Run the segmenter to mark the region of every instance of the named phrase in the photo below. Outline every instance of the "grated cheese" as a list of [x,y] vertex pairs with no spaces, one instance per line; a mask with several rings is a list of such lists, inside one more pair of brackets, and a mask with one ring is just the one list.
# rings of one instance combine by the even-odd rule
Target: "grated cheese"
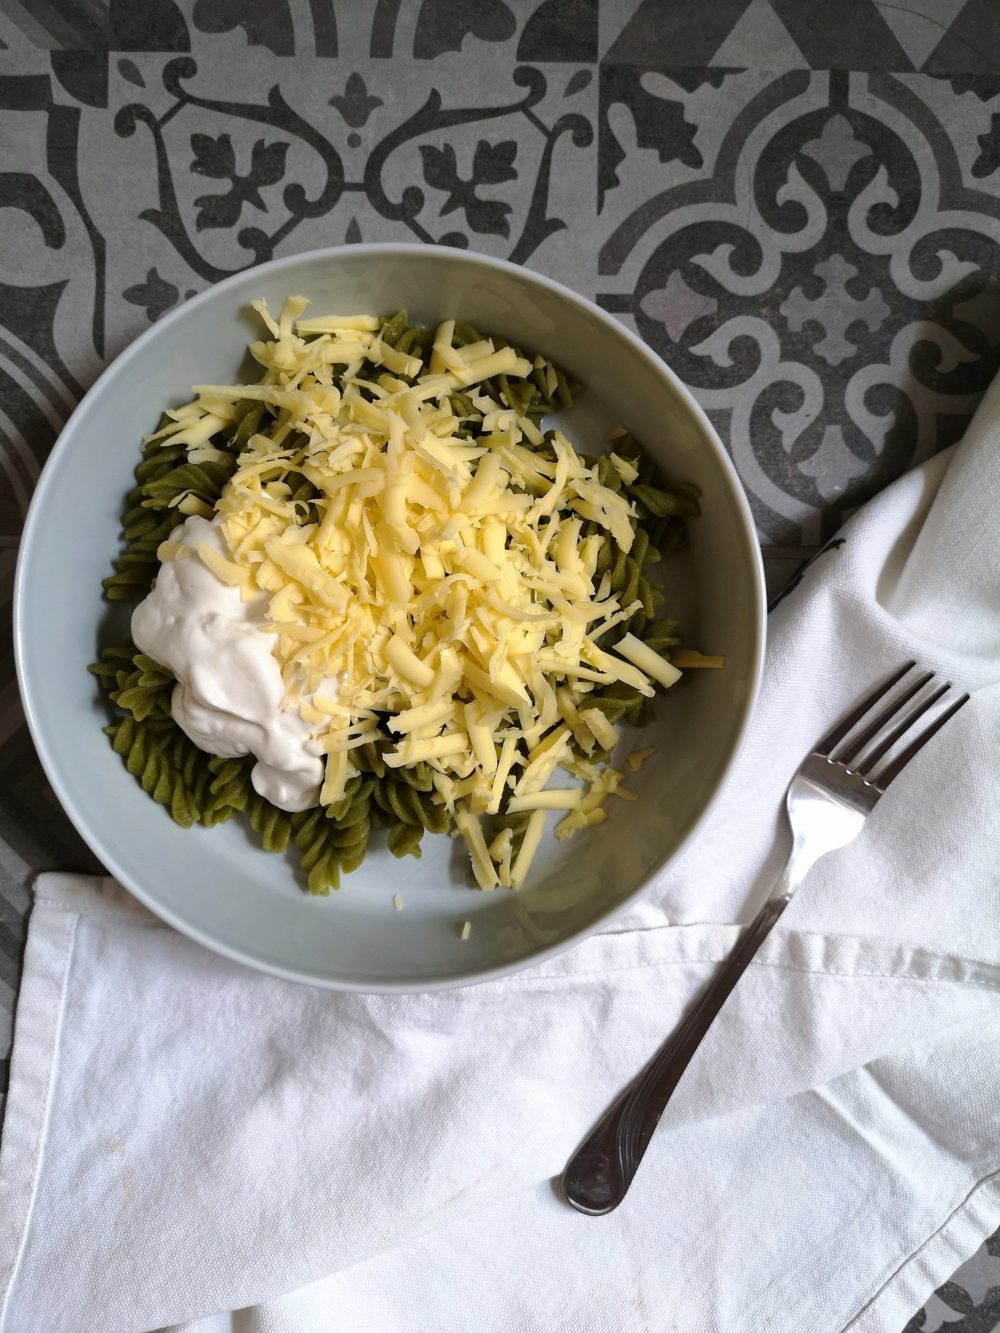
[[455,821],[468,846],[474,872],[480,889],[487,890],[495,888],[498,882],[495,868],[487,850],[481,827],[475,816],[468,811],[460,810],[455,813]]
[[725,667],[725,657],[720,655],[703,654],[694,650],[686,649],[677,649],[672,654],[672,662],[677,667],[687,669],[697,668],[710,669],[721,669]]
[[681,672],[667,660],[629,633],[623,636],[615,646],[615,651],[625,657],[641,671],[667,688],[671,687],[681,676]]
[[[269,336],[250,346],[265,375],[256,386],[204,385],[155,437],[186,444],[193,459],[216,457],[209,439],[235,418],[244,398],[268,405],[276,419],[269,433],[252,435],[216,509],[228,555],[201,544],[196,556],[246,600],[266,592],[267,621],[289,701],[294,700],[326,760],[321,803],[340,801],[354,772],[350,753],[383,733],[396,739],[383,758],[390,768],[429,764],[434,800],[453,812],[481,889],[523,883],[542,836],[546,810],[564,811],[556,837],[601,822],[605,796],[618,790],[613,771],[579,763],[579,751],[611,750],[618,739],[613,724],[586,700],[594,686],[619,681],[648,695],[680,678],[677,667],[628,633],[606,652],[597,640],[636,612],[612,594],[609,577],[595,575],[603,531],[628,551],[634,511],[624,493],[609,489],[560,431],[545,437],[536,423],[479,392],[475,386],[498,374],[516,380],[544,368],[548,393],[558,386],[554,369],[541,357],[532,362],[488,340],[457,348],[451,319],[434,334],[430,365],[383,342],[377,318],[359,313],[303,318],[305,300],[291,297],[276,319],[261,300],[254,303]],[[530,813],[516,858],[509,828],[487,847],[477,816],[502,810]],[[486,434],[474,443],[463,437],[452,404],[458,390],[484,413]],[[546,788],[557,767],[569,768],[584,781],[580,788]],[[610,461],[624,483],[639,475],[633,464],[613,453]],[[181,513],[204,515],[204,501],[185,493],[176,504]],[[291,499],[301,477],[316,490],[313,504]],[[675,657],[691,666],[718,666],[723,660],[690,653]],[[166,542],[160,558],[190,558],[193,553]],[[373,366],[370,379],[359,379],[362,363]],[[551,457],[535,452],[548,439]],[[588,523],[602,531],[584,538]]]
[[583,791],[578,787],[568,789],[549,789],[511,798],[507,808],[509,813],[538,810],[571,810],[580,805],[583,798]]
[[648,758],[655,752],[654,747],[647,747],[633,752],[628,755],[625,762],[626,768],[629,772],[638,772],[644,762]]
[[524,883],[528,869],[538,849],[544,829],[545,810],[537,810],[531,814],[524,834],[522,844],[511,870],[510,879],[513,888],[518,888]]
[[597,708],[590,708],[581,711],[580,717],[590,731],[597,742],[603,749],[611,751],[615,746],[618,738],[616,730],[601,710]]

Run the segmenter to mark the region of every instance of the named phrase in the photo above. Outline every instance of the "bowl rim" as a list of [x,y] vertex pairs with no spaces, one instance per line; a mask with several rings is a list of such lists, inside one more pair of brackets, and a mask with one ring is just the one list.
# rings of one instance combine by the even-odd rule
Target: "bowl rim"
[[[764,661],[766,630],[766,602],[763,560],[748,497],[727,449],[693,393],[640,336],[594,302],[555,279],[509,261],[475,251],[450,249],[416,242],[359,242],[300,251],[245,268],[205,288],[151,325],[114,357],[84,394],[63,425],[37,480],[27,511],[18,550],[13,591],[13,642],[16,676],[29,733],[45,773],[63,809],[81,837],[109,873],[159,919],[216,954],[286,980],[340,992],[406,994],[442,991],[495,981],[541,965],[600,932],[644,895],[652,878],[677,862],[703,827],[728,784],[743,744],[759,691]],[[156,901],[135,878],[123,871],[113,846],[81,818],[61,780],[59,764],[44,738],[39,705],[26,671],[26,572],[39,539],[47,494],[72,443],[72,426],[107,382],[162,333],[259,270],[272,274],[306,262],[317,262],[346,254],[414,258],[445,264],[456,259],[505,276],[515,276],[553,292],[605,326],[666,381],[698,423],[728,484],[738,513],[749,559],[756,600],[749,686],[740,705],[731,749],[710,797],[674,849],[628,896],[579,931],[511,963],[419,982],[393,981],[362,984],[271,964],[215,938]]]

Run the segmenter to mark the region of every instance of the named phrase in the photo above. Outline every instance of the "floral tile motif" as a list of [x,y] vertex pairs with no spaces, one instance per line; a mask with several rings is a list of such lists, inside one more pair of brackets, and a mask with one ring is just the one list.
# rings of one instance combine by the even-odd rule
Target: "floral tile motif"
[[[108,114],[97,171],[124,172],[138,185],[127,197],[109,188],[94,191],[102,229],[117,253],[106,299],[125,337],[136,331],[136,312],[120,309],[120,299],[156,317],[188,291],[281,253],[335,242],[382,239],[414,240],[477,249],[544,268],[571,283],[578,272],[554,241],[589,202],[595,155],[592,127],[596,89],[571,68],[500,67],[483,75],[471,106],[446,74],[429,87],[422,79],[401,85],[382,62],[367,60],[345,71],[330,63],[305,84],[291,76],[285,63],[258,55],[260,96],[248,98],[241,74],[204,74],[193,57],[138,56],[117,60],[111,71]],[[460,57],[440,59],[439,70],[460,69]]]
[[[654,189],[650,175],[615,181],[617,147],[604,201],[610,224],[599,255],[598,301],[628,320],[692,387],[725,435],[751,498],[763,538],[779,545],[822,543],[847,513],[901,472],[956,439],[1000,362],[1000,303],[996,280],[1000,223],[994,120],[985,105],[971,120],[981,128],[978,153],[970,163],[921,93],[930,88],[944,111],[959,99],[927,76],[793,70],[768,79],[726,74],[711,92],[683,72],[650,72],[643,76],[666,110],[657,118],[647,99],[626,104],[638,148],[651,146],[662,162]],[[648,124],[688,128],[650,141]],[[602,97],[602,155],[613,111]],[[723,106],[729,126],[720,139],[716,111]]]
[[[823,544],[850,510],[906,468],[957,438],[1000,360],[1000,4],[995,0],[839,0],[394,0],[0,0],[0,202],[7,225],[0,260],[0,599],[9,605],[18,529],[43,460],[68,412],[108,359],[157,318],[209,283],[265,258],[332,243],[396,239],[476,248],[526,264],[570,284],[635,329],[693,386],[729,446],[750,497],[776,589]],[[0,1055],[14,1002],[31,878],[40,868],[93,865],[45,783],[17,709],[8,618],[0,620]],[[1000,1323],[1000,1232],[910,1320],[906,1333],[987,1333]]]

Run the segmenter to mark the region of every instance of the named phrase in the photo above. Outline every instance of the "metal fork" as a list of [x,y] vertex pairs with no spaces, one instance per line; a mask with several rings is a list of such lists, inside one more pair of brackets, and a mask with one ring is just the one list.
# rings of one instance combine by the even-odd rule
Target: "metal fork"
[[932,672],[919,675],[856,735],[851,735],[881,699],[901,683],[917,664],[910,662],[875,690],[818,742],[796,772],[787,791],[786,806],[793,837],[793,849],[765,904],[671,1037],[611,1106],[567,1163],[562,1180],[565,1199],[578,1211],[595,1216],[613,1211],[625,1196],[665,1108],[705,1034],[804,877],[820,857],[853,841],[891,782],[930,739],[970,698],[964,693],[932,719],[907,747],[878,767],[909,729],[952,688],[948,682],[917,699],[934,678]]

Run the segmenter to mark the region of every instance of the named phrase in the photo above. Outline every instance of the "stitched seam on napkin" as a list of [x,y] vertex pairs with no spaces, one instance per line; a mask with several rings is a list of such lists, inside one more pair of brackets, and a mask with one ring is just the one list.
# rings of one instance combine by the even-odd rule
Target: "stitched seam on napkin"
[[35,898],[36,905],[45,907],[46,910],[58,912],[80,918],[88,918],[96,920],[118,922],[124,924],[168,930],[174,930],[167,922],[157,919],[145,920],[138,916],[126,911],[117,911],[112,908],[105,910],[95,910],[79,907],[41,896],[36,893]]
[[[779,929],[754,961],[754,967],[782,968],[807,975],[899,979],[924,985],[948,983],[986,990],[1000,989],[998,962],[965,953],[938,953],[919,944],[899,941],[887,953],[882,940],[823,932]],[[600,931],[568,954],[505,979],[505,985],[530,985],[538,981],[611,976],[630,970],[692,962],[715,964],[726,958],[745,928],[733,923],[701,922],[674,922],[635,931]],[[91,881],[112,891],[67,896],[59,886],[89,878],[54,873],[39,875],[35,885],[36,903],[58,913],[82,915],[96,922],[108,921],[172,929],[108,878]],[[856,962],[837,968],[835,956],[822,966],[831,949],[841,954],[840,945],[846,946]],[[53,883],[51,897],[41,886]],[[868,962],[869,968],[860,972],[856,966]]]
[[[505,985],[529,986],[541,981],[566,983],[581,980],[591,980],[624,973],[672,967],[720,963],[729,956],[730,950],[725,949],[675,958],[652,958],[633,963],[614,965],[586,970],[556,971],[540,970],[514,974],[503,981]],[[983,979],[975,981],[954,977],[926,977],[903,971],[867,971],[812,967],[784,961],[758,958],[752,960],[751,967],[801,973],[805,975],[902,981],[924,986],[958,985],[968,990],[1000,991],[1000,980],[994,982]],[[84,909],[36,895],[36,903],[51,911],[73,916],[78,920],[84,917],[100,921],[116,921],[133,927],[163,929],[174,929],[158,919],[147,920],[110,911]],[[947,955],[971,966],[995,968],[996,964],[959,955]]]
[[[843,1326],[839,1333],[848,1333],[871,1309],[887,1289],[891,1282],[916,1260],[928,1246],[951,1226],[958,1216],[970,1203],[977,1192],[992,1182],[1000,1180],[1000,1168],[977,1179],[955,1196],[955,1200],[948,1208],[942,1221],[901,1260],[892,1260],[883,1270],[876,1280],[872,1293]],[[988,1231],[983,1234],[983,1240],[988,1235]]]
[[810,968],[795,964],[754,960],[750,965],[805,973],[811,975],[842,977],[847,979],[862,978],[909,981],[922,985],[961,985],[968,989],[987,990],[1000,990],[1000,981],[994,982],[983,980],[974,982],[955,977],[923,977],[907,972],[857,971],[842,971],[830,968]]
[[[49,872],[36,878],[34,886],[34,902],[56,911],[69,912],[99,919],[133,921],[166,929],[171,927],[109,877],[63,875],[58,872]],[[51,895],[38,887],[44,879],[79,879],[85,882],[85,906],[78,894],[68,898],[57,892]],[[94,886],[104,884],[112,886],[111,892]]]
[[[583,979],[595,979],[625,972],[722,962],[730,955],[728,951],[722,953],[669,959],[650,959],[637,963],[614,966],[592,970],[561,973],[538,972],[533,974],[517,974],[505,979],[505,984],[528,985],[538,981],[570,982]],[[973,982],[953,977],[922,977],[906,972],[856,971],[840,971],[833,969],[804,967],[797,964],[755,959],[749,966],[802,973],[807,975],[841,977],[846,979],[867,978],[894,981],[908,981],[924,986],[960,985],[968,989],[1000,990],[1000,982],[981,981]]]
[[35,1204],[51,1113],[66,1006],[66,999],[71,968],[75,954],[78,921],[74,921],[66,952],[59,992],[59,1013],[54,1033],[46,1082],[45,1101],[35,1149],[34,1164],[18,1247],[7,1286],[0,1304],[0,1333],[6,1329],[6,1317],[9,1311],[10,1300],[16,1284],[25,1249]]

